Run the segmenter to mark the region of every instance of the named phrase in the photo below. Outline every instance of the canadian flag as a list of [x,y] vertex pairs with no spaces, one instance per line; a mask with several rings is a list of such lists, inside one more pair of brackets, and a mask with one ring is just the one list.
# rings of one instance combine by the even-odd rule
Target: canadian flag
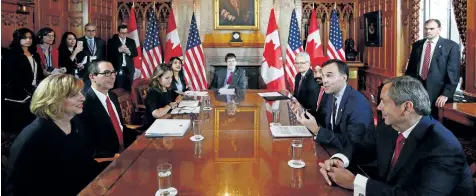
[[320,66],[319,61],[322,61],[318,58],[320,58],[324,57],[323,48],[323,47],[320,36],[318,24],[316,17],[316,13],[314,9],[313,8],[311,15],[311,19],[309,28],[306,46],[305,50],[310,56],[311,61],[310,63],[312,67],[314,67],[318,65]]
[[[142,50],[140,44],[137,27],[134,5],[131,8],[130,12],[130,16],[128,26],[128,37],[134,40],[137,47],[137,50],[138,56],[134,58],[134,64],[135,68],[141,70],[142,72]],[[146,74],[142,73],[141,75],[143,76]]]
[[278,30],[274,12],[274,9],[271,9],[270,17],[268,25],[263,54],[263,61],[261,67],[261,76],[267,87],[267,89],[274,90],[281,90],[285,89],[284,70],[282,58],[282,54]]
[[170,58],[176,56],[180,58],[181,59],[183,59],[183,54],[178,32],[176,26],[175,18],[173,13],[173,9],[170,9],[170,14],[168,20],[167,32],[164,58],[164,62],[167,63],[169,62]]

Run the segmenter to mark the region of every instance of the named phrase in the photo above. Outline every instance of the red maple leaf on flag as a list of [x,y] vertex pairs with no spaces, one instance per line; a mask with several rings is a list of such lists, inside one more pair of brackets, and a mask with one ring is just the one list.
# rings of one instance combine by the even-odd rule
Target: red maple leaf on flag
[[282,68],[282,59],[276,57],[280,56],[278,57],[282,56],[278,53],[282,52],[280,51],[280,47],[275,48],[275,43],[274,45],[273,40],[269,40],[271,41],[267,43],[266,42],[263,54],[267,62],[270,67],[272,66],[278,69]]
[[[180,44],[176,45],[175,49],[174,47],[173,49],[174,42],[173,44],[171,39],[170,39],[168,40],[167,41],[165,47],[167,50],[166,52],[169,54],[182,54],[182,49]],[[166,62],[170,61],[168,60],[170,59],[166,59]]]

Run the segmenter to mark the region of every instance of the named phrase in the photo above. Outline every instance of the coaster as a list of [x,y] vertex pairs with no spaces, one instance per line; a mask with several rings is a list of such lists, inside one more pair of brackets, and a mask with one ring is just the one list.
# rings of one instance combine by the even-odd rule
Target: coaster
[[288,165],[292,168],[303,168],[305,166],[305,162],[301,160],[302,161],[298,161],[302,164],[298,165],[296,165],[294,164],[295,160],[290,160],[289,162],[288,160]]
[[195,136],[191,136],[190,139],[192,141],[196,141],[194,142],[198,141],[202,141],[204,138],[204,137],[205,136],[199,135],[197,139]]
[[207,107],[209,108],[203,107],[202,110],[207,111],[209,111],[213,109],[212,107]]
[[178,194],[178,190],[176,188],[172,187],[168,188],[170,189],[160,189],[156,192],[155,196],[161,196],[166,194],[162,194],[167,190],[169,194],[167,195],[174,196]]

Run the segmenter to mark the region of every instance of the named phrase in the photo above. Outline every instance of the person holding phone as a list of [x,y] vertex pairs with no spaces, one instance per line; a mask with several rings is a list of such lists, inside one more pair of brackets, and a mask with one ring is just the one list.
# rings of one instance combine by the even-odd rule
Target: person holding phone
[[77,41],[77,38],[75,34],[71,32],[65,32],[62,36],[60,44],[58,49],[59,53],[59,64],[65,67],[67,71],[68,74],[73,74],[76,72],[78,72],[84,68],[82,61],[84,57],[82,50],[83,50],[83,42],[81,41]]
[[52,47],[55,43],[55,34],[54,30],[48,27],[43,27],[45,28],[40,29],[37,36],[38,45],[37,46],[37,52],[40,56],[42,69],[43,69],[43,74],[46,76],[53,74],[62,73],[66,73],[67,69],[64,67],[60,67],[58,63],[59,53],[57,49]]

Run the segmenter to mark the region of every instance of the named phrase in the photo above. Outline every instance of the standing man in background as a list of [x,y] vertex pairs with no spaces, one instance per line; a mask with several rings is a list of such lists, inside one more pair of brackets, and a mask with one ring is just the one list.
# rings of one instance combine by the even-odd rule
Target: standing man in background
[[118,34],[115,34],[112,38],[108,40],[108,59],[113,65],[117,73],[117,78],[115,84],[115,88],[124,88],[125,90],[130,92],[131,90],[132,83],[135,70],[133,59],[135,57],[138,55],[136,46],[135,41],[127,37],[128,33],[127,25],[119,25],[118,28]]
[[460,76],[460,61],[461,59],[460,48],[458,44],[451,40],[440,37],[441,27],[441,22],[436,19],[430,19],[425,22],[424,27],[425,38],[416,42],[412,45],[412,51],[410,55],[409,62],[405,74],[411,76],[420,80],[428,92],[432,107],[432,116],[436,118],[438,117],[438,108],[443,107],[445,103],[452,102],[454,93],[458,84]]
[[83,44],[83,53],[85,56],[86,62],[84,62],[84,69],[79,74],[80,78],[81,76],[85,82],[85,88],[88,88],[90,85],[88,69],[90,63],[95,60],[106,60],[106,45],[105,41],[99,38],[95,37],[96,35],[96,25],[89,23],[88,22],[85,26],[85,36],[79,38],[78,40],[78,44]]

